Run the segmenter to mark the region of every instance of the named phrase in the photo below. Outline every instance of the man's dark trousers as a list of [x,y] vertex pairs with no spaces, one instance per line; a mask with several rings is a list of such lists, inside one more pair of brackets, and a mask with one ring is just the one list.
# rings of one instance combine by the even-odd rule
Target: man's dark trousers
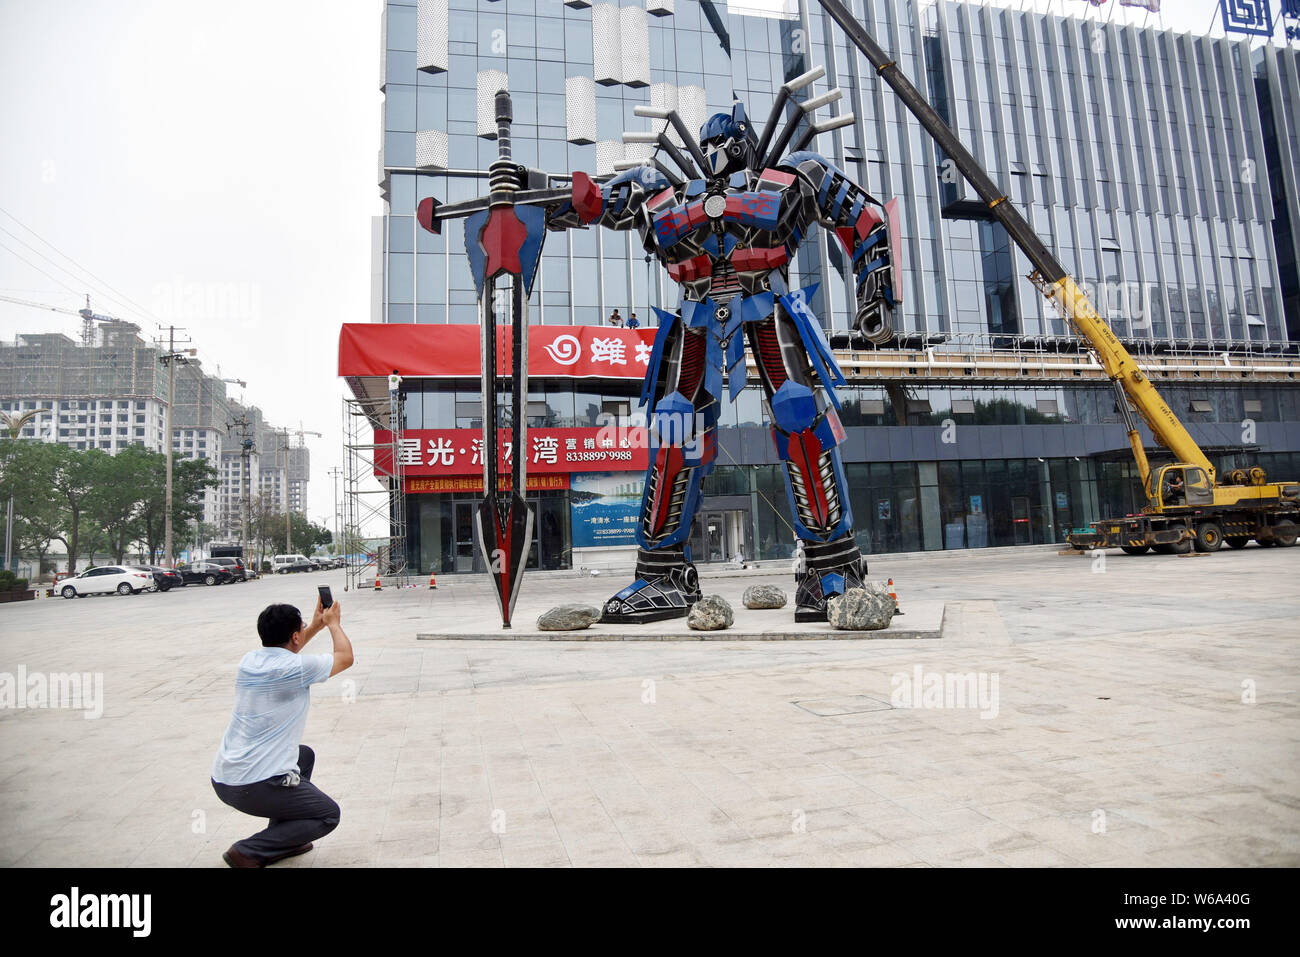
[[277,783],[284,779],[280,776],[245,785],[227,785],[213,780],[214,790],[222,802],[250,816],[268,818],[269,827],[233,845],[239,852],[261,863],[280,856],[329,833],[337,827],[340,819],[340,809],[336,802],[310,782],[315,756],[311,748],[300,744],[298,760],[301,780],[296,787],[287,787]]

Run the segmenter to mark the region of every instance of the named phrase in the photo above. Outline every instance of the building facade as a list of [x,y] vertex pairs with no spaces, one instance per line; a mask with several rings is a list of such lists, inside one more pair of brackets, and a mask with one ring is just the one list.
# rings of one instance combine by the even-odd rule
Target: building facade
[[[815,146],[877,197],[901,200],[900,308],[893,345],[878,350],[848,336],[851,293],[839,245],[814,232],[792,257],[792,283],[821,282],[814,305],[845,372],[845,453],[860,544],[866,553],[1058,541],[1071,529],[1137,502],[1115,395],[1027,275],[1033,270],[948,161],[816,4],[795,0],[764,17],[722,0],[626,0],[620,5],[507,0],[389,0],[382,20],[384,121],[379,177],[388,212],[375,223],[375,322],[411,326],[403,363],[404,430],[475,429],[476,380],[423,359],[477,317],[462,230],[453,225],[437,237],[417,228],[413,210],[425,195],[454,203],[485,191],[481,171],[496,157],[491,95],[504,85],[513,94],[515,160],[554,173],[610,173],[618,162],[645,160],[647,147],[622,142],[623,131],[650,131],[635,105],[674,106],[693,128],[740,97],[756,121],[766,115],[779,84],[818,65],[828,74],[801,97],[839,86],[854,123],[818,139]],[[1096,300],[1118,335],[1157,372],[1165,398],[1215,458],[1300,474],[1294,358],[1300,330],[1296,219],[1300,212],[1296,51],[1203,37],[943,0],[849,0],[852,7]],[[534,339],[601,326],[607,316],[676,307],[678,292],[626,233],[582,230],[548,234],[530,315]],[[697,529],[697,561],[742,552],[764,558],[788,554],[791,541],[783,487],[756,382],[721,413],[720,454]],[[634,412],[641,385],[621,375],[561,376],[537,376],[528,418],[549,428],[599,429],[592,412]],[[457,570],[465,562],[461,510],[475,493],[449,488],[430,477],[406,496],[408,556],[423,569]],[[535,493],[540,507],[552,510],[552,562],[579,564],[592,545],[582,502],[628,496],[613,489],[612,469]],[[359,396],[386,400],[378,354],[363,348],[339,366]],[[422,454],[421,470],[458,468]]]
[[218,491],[219,535],[224,539],[240,541],[247,509],[250,513],[254,502],[267,511],[279,514],[289,510],[305,514],[310,473],[310,452],[290,430],[272,426],[258,407],[231,401],[229,405],[229,424],[220,449],[220,484]]
[[[56,442],[78,449],[99,449],[111,455],[130,445],[141,445],[153,452],[164,453],[170,367],[159,361],[159,347],[140,338],[138,325],[117,321],[96,327],[94,337],[88,342],[53,333],[19,335],[13,343],[0,342],[0,410],[18,412],[39,408],[51,411],[29,422],[19,434],[24,438]],[[254,495],[265,494],[277,510],[304,510],[310,470],[309,450],[295,447],[287,430],[271,431],[257,407],[245,407],[228,398],[224,379],[206,372],[200,360],[177,361],[171,439],[174,458],[204,460],[217,472],[221,484],[205,491],[201,522],[214,528],[217,538],[237,538],[241,524],[241,430],[246,420],[254,443],[249,487]]]

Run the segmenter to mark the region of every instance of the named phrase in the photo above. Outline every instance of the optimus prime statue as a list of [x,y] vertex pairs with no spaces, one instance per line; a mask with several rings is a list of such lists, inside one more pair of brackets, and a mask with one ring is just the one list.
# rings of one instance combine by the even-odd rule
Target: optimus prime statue
[[[897,221],[893,201],[882,205],[827,159],[807,148],[819,134],[852,123],[852,113],[813,123],[811,114],[840,97],[839,89],[793,104],[792,115],[780,125],[791,96],[825,74],[819,67],[782,85],[760,136],[739,103],[706,121],[697,141],[674,111],[638,106],[636,114],[667,122],[660,132],[624,133],[624,141],[658,144],[654,156],[600,183],[575,172],[569,189],[544,189],[548,175],[516,165],[509,159],[510,99],[504,90],[496,96],[501,157],[492,167],[492,196],[449,206],[424,199],[417,216],[425,228],[438,233],[442,221],[466,215],[466,246],[482,303],[490,301],[496,276],[515,275],[516,399],[526,371],[526,305],[545,231],[598,226],[637,231],[648,254],[655,255],[682,290],[677,312],[656,311],[659,323],[641,399],[647,413],[651,455],[639,518],[636,580],[605,602],[602,622],[647,622],[683,616],[702,595],[688,544],[704,481],[714,466],[719,406],[746,386],[746,342],[764,391],[777,452],[783,461],[795,527],[806,557],[796,585],[796,621],[826,620],[826,601],[861,583],[866,567],[855,541],[845,473],[837,446],[844,439],[834,387],[845,382],[809,303],[818,286],[790,289],[789,267],[796,250],[815,223],[831,229],[844,248],[856,282],[855,329],[876,343],[892,337],[891,314],[898,304],[894,275]],[[488,471],[481,532],[483,552],[507,557],[507,570],[495,575],[507,628],[531,528],[522,498],[508,508],[495,499],[496,480]],[[485,448],[492,449],[495,414],[485,412]],[[495,389],[495,364],[485,359],[485,393]],[[808,127],[790,150],[791,139],[806,116]],[[671,125],[687,151],[685,155],[666,133]],[[494,325],[490,310],[481,318],[486,331]],[[513,488],[524,487],[516,461]],[[485,340],[484,356],[495,355],[495,346]],[[660,152],[674,163],[676,172],[658,159]]]
[[[794,251],[815,223],[833,231],[851,262],[857,290],[856,329],[878,343],[892,336],[891,314],[898,302],[893,276],[896,218],[827,159],[804,148],[818,133],[852,122],[852,114],[810,126],[799,145],[784,154],[800,117],[797,113],[773,144],[772,135],[791,92],[821,76],[818,69],[784,85],[761,138],[754,130],[741,103],[707,120],[696,143],[674,113],[639,106],[638,114],[669,120],[691,154],[684,157],[666,134],[625,134],[626,141],[654,141],[688,177],[684,179],[657,161],[627,169],[601,185],[576,173],[571,201],[547,209],[549,229],[596,225],[617,230],[637,229],[646,251],[658,258],[681,289],[680,307],[674,314],[657,309],[659,324],[641,400],[646,410],[651,446],[639,524],[636,580],[605,602],[603,622],[645,622],[683,616],[702,595],[687,543],[701,498],[702,481],[714,466],[720,402],[733,399],[746,383],[746,341],[752,354],[770,413],[776,450],[783,461],[796,532],[804,544],[805,568],[797,577],[796,621],[826,620],[826,601],[861,583],[867,569],[854,539],[845,473],[837,445],[844,439],[834,387],[845,383],[809,303],[817,284],[792,290],[787,282]],[[838,98],[838,90],[799,105],[802,115]]]

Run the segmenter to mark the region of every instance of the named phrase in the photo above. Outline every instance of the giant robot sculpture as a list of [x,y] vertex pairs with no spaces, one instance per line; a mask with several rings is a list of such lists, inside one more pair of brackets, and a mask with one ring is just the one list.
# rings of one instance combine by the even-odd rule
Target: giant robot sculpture
[[[796,250],[815,223],[830,229],[843,245],[856,282],[855,329],[876,343],[890,339],[892,313],[898,304],[893,272],[896,222],[892,207],[875,200],[826,158],[807,148],[818,134],[853,122],[851,113],[813,124],[810,114],[840,97],[838,89],[801,103],[776,134],[791,95],[823,75],[820,67],[783,85],[760,136],[739,103],[706,121],[697,141],[674,111],[638,106],[635,113],[668,122],[687,149],[685,155],[665,132],[624,134],[627,141],[657,143],[656,156],[601,183],[575,172],[567,198],[555,202],[555,190],[533,189],[542,174],[518,168],[517,202],[543,205],[549,230],[594,226],[637,231],[648,254],[655,255],[682,290],[677,311],[656,310],[659,322],[642,396],[650,437],[650,457],[637,532],[638,552],[635,581],[605,602],[603,622],[647,622],[684,616],[701,594],[688,543],[704,480],[714,467],[719,406],[745,386],[747,341],[770,413],[777,453],[783,462],[796,533],[804,544],[805,568],[797,577],[795,620],[825,621],[827,600],[861,583],[867,569],[854,539],[845,470],[837,447],[844,439],[834,387],[845,383],[810,304],[818,284],[791,290],[788,271]],[[421,209],[420,221],[429,228],[455,212],[432,204]],[[786,151],[804,116],[809,125],[792,150]],[[676,173],[657,158],[660,151],[679,169]]]

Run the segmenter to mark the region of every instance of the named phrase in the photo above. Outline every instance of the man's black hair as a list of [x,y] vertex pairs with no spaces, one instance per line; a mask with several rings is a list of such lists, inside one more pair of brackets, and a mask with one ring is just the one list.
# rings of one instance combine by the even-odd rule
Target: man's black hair
[[263,645],[268,647],[281,646],[289,642],[295,632],[304,626],[299,610],[294,606],[282,603],[268,605],[260,614],[257,623],[257,629]]

